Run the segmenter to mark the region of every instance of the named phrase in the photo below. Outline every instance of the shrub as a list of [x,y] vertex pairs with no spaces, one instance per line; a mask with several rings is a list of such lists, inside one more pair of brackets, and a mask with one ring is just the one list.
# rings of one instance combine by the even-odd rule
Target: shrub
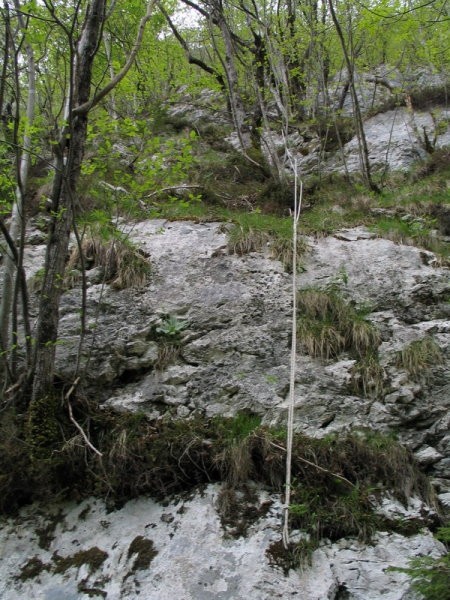
[[[425,600],[450,600],[450,554],[449,553],[438,558],[433,558],[428,556],[416,558],[411,561],[409,568],[392,568],[391,570],[399,571],[408,574],[412,580],[412,586],[414,590],[420,593]],[[437,530],[436,537],[447,544],[450,542],[450,527],[443,527]]]

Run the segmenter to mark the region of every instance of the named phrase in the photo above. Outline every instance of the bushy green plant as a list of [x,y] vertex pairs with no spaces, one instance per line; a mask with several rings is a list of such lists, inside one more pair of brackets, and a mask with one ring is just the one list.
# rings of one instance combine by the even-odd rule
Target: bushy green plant
[[162,320],[160,324],[155,330],[158,337],[159,346],[158,347],[158,358],[155,364],[155,369],[159,370],[163,370],[176,361],[180,355],[182,344],[181,334],[188,326],[188,321],[180,319],[173,315],[167,315]]
[[114,121],[106,114],[99,114],[89,127],[88,143],[95,148],[95,152],[90,153],[83,163],[83,175],[81,185],[83,195],[89,198],[88,203],[105,211],[110,215],[121,215],[136,216],[148,212],[145,199],[163,189],[184,183],[193,164],[193,151],[197,135],[195,131],[184,132],[176,137],[166,138],[156,135],[148,135],[148,121],[129,117]]

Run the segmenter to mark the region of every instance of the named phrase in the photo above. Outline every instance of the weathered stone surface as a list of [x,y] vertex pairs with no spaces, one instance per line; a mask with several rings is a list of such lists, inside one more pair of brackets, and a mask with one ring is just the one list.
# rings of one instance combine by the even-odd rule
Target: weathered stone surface
[[[379,113],[365,120],[364,127],[368,149],[369,161],[373,172],[382,171],[406,171],[419,161],[425,159],[428,155],[430,146],[435,149],[450,146],[450,129],[449,125],[450,113],[445,107],[435,107],[432,113],[421,110],[411,111],[403,106],[394,110]],[[361,164],[358,140],[356,136],[344,144],[342,151],[323,152],[319,140],[303,140],[295,133],[286,139],[291,155],[295,159],[298,172],[302,178],[318,173],[353,173],[361,171]],[[282,146],[284,139],[276,133],[265,134],[272,139],[272,143],[275,147]],[[292,170],[291,162],[285,157],[285,169]]]
[[[185,418],[195,415],[232,415],[242,408],[258,413],[266,424],[285,425],[289,376],[291,279],[278,262],[256,253],[241,257],[226,255],[226,235],[221,224],[170,223],[160,220],[134,224],[130,236],[152,258],[153,274],[145,288],[119,291],[95,282],[88,288],[87,325],[82,364],[86,367],[88,391],[121,410],[140,410],[155,418],[162,415]],[[351,599],[414,600],[405,575],[384,571],[389,564],[405,566],[409,556],[439,553],[440,549],[429,535],[409,538],[382,533],[373,547],[348,540],[325,545],[314,554],[312,569],[286,576],[266,563],[265,549],[279,534],[280,504],[276,498],[269,518],[260,522],[247,539],[236,542],[222,539],[211,488],[205,499],[186,503],[186,514],[177,513],[179,505],[164,509],[146,500],[128,504],[111,519],[99,502],[91,509],[96,521],[111,523],[97,531],[90,521],[71,532],[60,532],[50,552],[42,553],[22,530],[22,540],[5,529],[4,578],[0,573],[0,596],[12,600],[29,596],[38,583],[13,581],[12,577],[34,555],[47,564],[56,548],[62,557],[95,545],[110,555],[98,573],[90,574],[86,566],[62,576],[44,570],[39,577],[41,598],[83,598],[78,584],[108,592],[107,598],[137,598],[138,582],[142,596],[150,599],[252,598],[301,597],[316,600],[346,596]],[[364,228],[355,228],[318,240],[310,239],[299,279],[300,288],[339,286],[347,300],[370,307],[369,317],[381,332],[380,362],[384,370],[384,392],[375,397],[358,396],[349,386],[355,358],[344,353],[333,360],[324,361],[297,354],[295,429],[316,437],[357,428],[395,432],[433,476],[439,496],[445,506],[450,490],[450,381],[448,361],[450,333],[446,299],[449,291],[448,271],[430,260],[423,261],[423,250],[376,238]],[[61,344],[57,346],[59,376],[72,379],[79,342],[79,288],[64,293],[61,310]],[[443,360],[415,378],[397,365],[398,354],[406,345],[431,335],[441,349]],[[137,535],[149,536],[158,552],[148,570],[125,577],[133,567],[126,548]],[[179,333],[177,349],[167,364],[161,362],[161,352],[171,340],[160,329],[170,315],[187,324]],[[33,273],[42,265],[43,246],[32,246],[27,259]],[[406,511],[415,519],[421,508],[411,506]],[[175,517],[171,524],[160,520],[167,511]],[[66,522],[70,523],[81,510],[75,508]],[[383,509],[405,511],[391,504]]]
[[[410,600],[414,598],[407,575],[386,570],[391,566],[404,567],[410,558],[417,556],[440,557],[444,547],[427,532],[407,538],[400,535],[379,533],[370,547],[349,538],[332,544],[326,543],[314,553],[311,568],[290,571],[286,576],[280,568],[270,565],[266,551],[273,542],[280,539],[282,507],[279,498],[261,493],[260,500],[272,503],[266,516],[251,526],[246,537],[235,539],[226,536],[216,509],[218,486],[209,486],[205,491],[189,500],[176,500],[164,506],[147,499],[131,501],[118,511],[108,512],[100,500],[88,500],[77,506],[69,505],[54,508],[53,517],[44,509],[37,515],[35,506],[23,511],[19,519],[2,521],[0,531],[0,597],[4,600],[20,600],[31,597],[46,600],[80,600],[87,595],[115,600],[135,600],[138,596],[150,600],[213,600],[234,600],[245,598],[268,600],[275,598],[304,598],[310,600],[334,600],[345,589],[350,600]],[[62,573],[55,573],[55,552],[63,558],[97,547],[108,555],[95,571],[86,564],[72,567]],[[135,568],[140,563],[138,554],[129,553],[133,540],[144,538],[153,550],[145,568]],[[32,578],[24,578],[24,568],[31,559],[42,562]],[[39,539],[39,530],[46,530],[49,535],[45,549]]]
[[[216,127],[219,125],[231,125],[231,121],[230,116],[226,109],[226,105],[222,94],[211,90],[205,89],[200,94],[198,98],[194,98],[186,92],[185,97],[179,102],[171,104],[168,109],[168,115],[173,121],[190,126],[194,126],[202,131],[206,127]],[[184,90],[179,90],[180,94]]]
[[[436,131],[436,121],[429,112],[417,111],[411,112],[405,107],[379,114],[367,120],[364,124],[364,130],[366,135],[370,162],[373,171],[388,169],[392,171],[407,170],[417,161],[427,156],[425,134],[431,141],[436,137],[435,148],[446,146],[450,143],[450,128],[448,127],[449,111],[441,110],[441,119],[444,126],[442,130],[442,124]],[[356,137],[344,146],[343,158],[337,153],[324,168],[328,171],[357,172],[361,170],[358,148],[358,141]]]
[[[241,257],[224,254],[227,240],[225,229],[218,223],[169,222],[157,220],[134,224],[130,231],[131,238],[152,258],[153,274],[145,288],[117,291],[97,283],[88,288],[87,334],[83,348],[82,364],[87,369],[87,385],[102,399],[121,409],[145,410],[149,415],[232,415],[244,408],[262,415],[264,422],[279,425],[285,423],[289,375],[291,279],[279,263],[256,253]],[[383,394],[367,398],[355,394],[350,387],[354,357],[343,354],[332,362],[297,356],[296,428],[314,437],[352,428],[373,428],[382,431],[394,430],[440,480],[450,478],[449,410],[450,406],[448,354],[450,334],[447,297],[449,288],[448,271],[425,259],[423,250],[376,238],[364,228],[353,228],[322,239],[308,241],[309,250],[303,258],[299,287],[338,285],[348,300],[371,308],[369,317],[381,332],[380,362],[384,370]],[[73,378],[79,344],[79,289],[75,287],[63,295],[61,310],[61,343],[57,348],[57,374],[63,378]],[[412,342],[431,335],[441,349],[444,360],[415,379],[397,366],[397,354]],[[179,349],[161,363],[168,340],[159,331],[168,315],[185,322],[186,326],[180,333]],[[32,274],[42,266],[43,246],[30,246],[26,260]]]
[[[244,408],[260,414],[266,423],[283,424],[286,418],[291,308],[290,278],[279,263],[256,253],[241,257],[225,255],[226,234],[220,224],[173,223],[159,220],[134,224],[130,236],[151,257],[154,274],[143,289],[116,291],[97,283],[88,288],[87,333],[82,364],[86,364],[88,385],[96,388],[95,394],[118,408],[144,410],[150,415],[233,414]],[[350,384],[355,358],[344,354],[332,362],[297,356],[296,428],[314,437],[345,429],[370,427],[383,431],[396,430],[401,440],[419,455],[439,478],[449,478],[450,444],[448,438],[450,400],[448,359],[450,331],[446,299],[449,287],[448,271],[425,259],[423,250],[379,239],[362,227],[340,231],[334,236],[308,242],[309,250],[303,259],[299,287],[340,285],[343,294],[358,305],[370,306],[370,318],[381,332],[380,362],[384,370],[384,391],[380,397],[364,398],[351,391]],[[70,380],[75,368],[79,342],[79,289],[75,288],[63,295],[61,310],[61,342],[57,349],[57,373]],[[431,335],[441,349],[445,363],[433,366],[425,375],[414,379],[396,365],[398,353],[412,342]],[[158,365],[166,340],[158,331],[168,315],[187,323],[180,335],[179,350],[164,364]],[[42,260],[42,246],[31,246],[28,258],[32,273],[37,271]]]
[[[428,92],[430,98],[442,96],[442,92],[448,85],[448,74],[435,72],[422,68],[412,69],[406,72],[402,72],[392,65],[381,64],[370,72],[357,71],[354,75],[356,91],[361,110],[363,114],[371,113],[385,110],[386,106],[398,103],[399,100],[404,102],[406,97],[419,92]],[[342,105],[341,113],[350,117],[353,113],[353,104],[350,92],[348,88],[348,71],[344,69],[330,81],[329,97],[332,105],[336,110]],[[342,104],[343,93],[345,98]]]

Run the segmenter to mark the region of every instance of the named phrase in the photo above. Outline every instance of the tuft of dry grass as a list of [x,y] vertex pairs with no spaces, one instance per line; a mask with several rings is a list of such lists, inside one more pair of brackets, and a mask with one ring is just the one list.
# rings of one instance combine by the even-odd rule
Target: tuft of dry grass
[[[293,244],[292,240],[279,236],[274,236],[269,243],[271,257],[281,262],[285,268],[287,272],[292,272],[293,258],[294,257]],[[303,238],[297,238],[297,264],[299,264],[299,259],[307,250],[307,245]]]
[[351,372],[351,386],[355,392],[361,394],[366,397],[381,397],[384,391],[384,383],[386,376],[385,369],[380,365],[377,355],[368,352],[367,356],[356,362]]
[[300,343],[307,353],[313,356],[326,359],[335,357],[344,351],[350,351],[359,358],[374,350],[379,346],[380,340],[379,334],[373,324],[366,320],[358,310],[343,298],[337,290],[324,290],[311,288],[301,291],[298,298],[298,332]]
[[154,367],[156,370],[161,371],[165,370],[168,366],[175,363],[179,357],[181,352],[181,346],[179,340],[163,340],[158,347],[158,357]]
[[[100,266],[104,272],[104,280],[117,289],[124,289],[130,287],[140,287],[145,285],[151,270],[149,259],[143,253],[127,240],[117,239],[106,241],[96,236],[89,236],[82,241],[81,248],[84,264],[87,270]],[[81,267],[80,248],[76,245],[72,250],[66,268],[68,273]]]
[[443,363],[443,353],[436,341],[431,336],[427,336],[422,339],[411,343],[400,351],[397,355],[397,366],[406,370],[414,378],[427,377],[429,372],[432,367]]
[[364,313],[345,300],[334,285],[327,289],[307,289],[300,292],[298,302],[298,319],[297,330],[300,347],[308,354],[314,357],[324,359],[332,359],[337,357],[343,352],[348,352],[357,359],[351,374],[351,391],[367,396],[381,396],[383,392],[383,384],[385,377],[385,372],[379,362],[377,350],[381,340],[379,332],[373,324],[365,318]]
[[297,331],[301,345],[306,352],[311,356],[326,359],[334,358],[344,351],[346,346],[346,342],[345,338],[334,324],[326,321],[316,321],[302,317],[298,324]]
[[236,225],[229,231],[228,248],[229,252],[233,254],[242,255],[248,254],[252,252],[261,252],[264,248],[268,246],[270,240],[270,236],[267,232],[250,228],[245,228],[241,225]]

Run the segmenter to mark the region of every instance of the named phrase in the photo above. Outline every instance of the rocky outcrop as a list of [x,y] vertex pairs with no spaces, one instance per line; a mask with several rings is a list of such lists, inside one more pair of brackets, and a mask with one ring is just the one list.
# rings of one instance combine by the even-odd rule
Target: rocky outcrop
[[[266,424],[285,425],[289,374],[291,299],[291,277],[279,262],[260,252],[238,257],[227,252],[227,227],[218,223],[173,222],[154,220],[124,226],[132,240],[151,256],[152,274],[146,287],[118,291],[98,282],[99,274],[88,274],[87,321],[89,332],[84,344],[83,357],[89,395],[121,410],[142,411],[154,417],[187,418],[194,415],[232,415],[243,409],[259,414]],[[11,600],[38,594],[44,599],[105,597],[110,600],[143,597],[151,599],[251,598],[302,597],[310,600],[369,599],[414,600],[407,575],[386,569],[390,566],[402,567],[414,556],[439,556],[444,548],[428,533],[406,538],[399,534],[380,532],[370,547],[350,538],[333,543],[325,541],[314,553],[311,567],[285,574],[266,552],[280,538],[281,506],[279,496],[260,495],[260,507],[267,502],[268,512],[249,528],[246,538],[228,538],[216,509],[217,487],[211,486],[202,494],[161,505],[146,499],[131,502],[110,514],[99,500],[61,508],[60,523],[45,511],[35,524],[37,507],[28,508],[18,519],[2,523],[2,563],[0,597]],[[326,361],[298,352],[295,403],[295,429],[315,437],[356,428],[392,432],[415,453],[417,459],[432,476],[443,506],[450,505],[450,406],[448,273],[430,252],[378,238],[364,228],[354,228],[320,239],[308,239],[299,279],[299,288],[337,289],[348,302],[366,307],[367,318],[378,328],[381,342],[378,350],[383,376],[383,387],[374,394],[358,394],[350,385],[355,358],[346,352]],[[58,347],[57,367],[60,378],[73,378],[79,341],[78,286],[64,293],[61,311],[61,343]],[[433,338],[442,360],[421,370],[415,377],[398,364],[399,352],[414,341]],[[426,510],[412,499],[408,508],[386,499],[379,510],[426,523]],[[38,271],[43,249],[37,244],[27,258],[30,271]]]
[[[404,73],[388,65],[381,65],[373,71],[356,73],[355,80],[357,94],[363,116],[371,167],[374,172],[405,171],[437,149],[450,146],[450,112],[447,107],[448,79],[445,74],[432,73],[424,69]],[[323,120],[321,134],[327,131],[326,139],[321,139],[314,127],[304,124],[285,138],[279,130],[277,110],[273,111],[273,124],[262,132],[262,150],[269,162],[273,162],[273,152],[278,153],[278,159],[288,171],[292,169],[292,159],[296,161],[298,171],[303,178],[320,173],[358,173],[361,169],[359,146],[352,120],[354,110],[348,87],[348,76],[345,70],[336,75],[330,82],[327,99],[320,97],[319,106],[329,106],[318,118]],[[228,129],[227,143],[236,150],[241,149],[237,133],[231,133],[231,123],[220,95],[208,90],[203,90],[197,99],[186,96],[185,100],[169,108],[169,117],[205,133]],[[316,98],[311,96],[311,105],[316,105]],[[286,144],[290,152],[289,158],[285,151]]]
[[149,600],[213,600],[236,600],[247,597],[256,600],[297,597],[309,600],[337,600],[344,597],[356,600],[414,600],[408,576],[388,568],[407,566],[409,559],[420,556],[439,557],[445,550],[428,532],[406,538],[398,534],[379,533],[369,547],[355,540],[342,540],[337,543],[325,543],[313,554],[311,567],[285,572],[275,564],[270,552],[271,545],[280,539],[282,505],[278,497],[260,494],[259,502],[266,507],[266,515],[251,525],[245,537],[231,538],[223,529],[216,508],[218,488],[210,485],[204,492],[189,499],[177,499],[163,506],[147,499],[129,502],[120,510],[108,512],[101,501],[89,500],[77,505],[54,507],[53,513],[45,511],[37,516],[37,507],[24,511],[19,519],[6,521],[0,531],[0,597],[9,600],[37,597],[47,600],[79,600],[89,597],[111,600],[133,600],[139,597]]
[[[106,403],[126,410],[142,410],[155,417],[167,413],[175,416],[233,414],[245,408],[262,416],[266,424],[284,423],[288,385],[291,279],[279,262],[256,253],[241,257],[228,254],[226,233],[219,223],[166,222],[157,220],[135,224],[129,236],[152,258],[153,274],[146,289],[116,291],[95,282],[88,288],[88,325],[92,333],[87,337],[84,355],[89,385]],[[448,271],[438,265],[433,253],[377,238],[362,227],[317,240],[309,239],[299,281],[300,288],[338,286],[348,301],[365,308],[381,335],[379,354],[383,375],[383,390],[372,396],[357,395],[349,384],[356,359],[344,352],[332,360],[321,360],[299,353],[297,360],[296,428],[314,437],[352,428],[367,428],[396,433],[439,480],[441,494],[450,492],[448,420],[450,383],[448,363],[450,332],[448,317]],[[78,348],[79,317],[75,311],[80,290],[72,289],[63,296],[61,327],[63,342],[58,348],[58,371],[61,377],[71,378]],[[438,345],[443,359],[414,377],[398,366],[398,354],[411,343],[429,337]],[[174,345],[172,337],[157,332],[169,317],[184,324]]]

